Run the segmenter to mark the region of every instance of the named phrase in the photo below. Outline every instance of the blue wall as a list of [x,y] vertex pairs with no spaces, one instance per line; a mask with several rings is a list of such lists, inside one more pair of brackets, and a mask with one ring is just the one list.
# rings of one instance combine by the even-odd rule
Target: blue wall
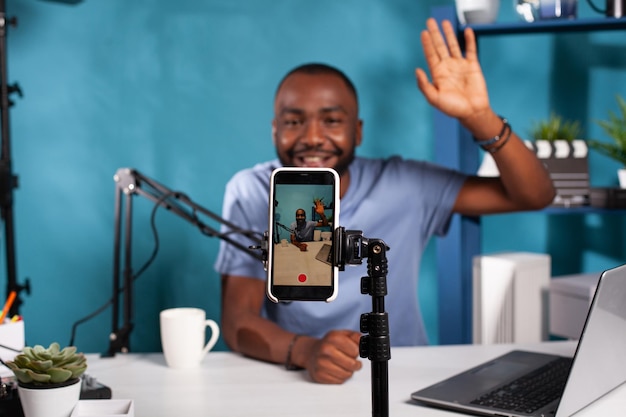
[[[364,156],[398,155],[432,160],[432,111],[415,86],[414,67],[425,66],[418,37],[432,6],[454,3],[449,1],[383,0],[306,1],[302,0],[135,0],[85,0],[73,6],[60,1],[7,0],[7,15],[18,17],[19,25],[8,30],[8,82],[19,82],[24,94],[9,111],[14,172],[20,177],[14,205],[18,280],[29,277],[32,289],[20,310],[25,317],[27,344],[69,343],[72,324],[108,301],[112,294],[114,199],[113,175],[119,167],[132,167],[172,189],[183,191],[201,206],[220,213],[224,185],[236,171],[274,156],[270,134],[273,92],[280,77],[293,66],[310,61],[325,61],[344,69],[359,88],[365,140],[358,153]],[[594,122],[616,107],[614,93],[626,94],[626,38],[623,32],[597,34],[510,36],[481,41],[481,54],[494,108],[520,132],[553,110],[582,120],[589,137],[602,137]],[[159,351],[158,312],[165,307],[192,306],[205,308],[210,318],[220,318],[220,281],[213,267],[219,241],[205,237],[180,218],[160,209],[155,217],[161,246],[154,264],[136,281],[134,305],[136,324],[131,341],[132,351]],[[624,259],[622,216],[573,216],[566,218],[534,214],[485,218],[484,251],[527,250],[553,254],[555,272],[596,271],[619,263]],[[135,271],[149,258],[155,244],[150,229],[151,201],[135,197],[133,263]],[[85,352],[105,352],[112,320],[110,309],[78,327],[75,343]],[[431,339],[437,341],[434,243],[428,247],[422,270],[421,295]],[[590,160],[593,185],[616,185],[616,163],[594,154]],[[511,1],[502,1],[499,20],[514,20]],[[593,14],[580,2],[581,16]]]

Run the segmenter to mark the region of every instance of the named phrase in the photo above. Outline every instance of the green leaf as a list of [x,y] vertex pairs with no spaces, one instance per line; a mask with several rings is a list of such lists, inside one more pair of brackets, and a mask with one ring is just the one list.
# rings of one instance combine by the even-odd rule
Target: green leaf
[[57,368],[53,368],[47,371],[50,377],[50,383],[57,383],[66,381],[72,377],[72,371],[65,369]]
[[44,373],[48,370],[53,367],[53,362],[52,360],[48,360],[42,361],[37,360],[33,361],[30,361],[29,367],[32,369],[42,373]]
[[80,376],[85,372],[87,368],[87,364],[80,364],[82,365],[73,366],[69,366],[65,368],[70,371],[71,371],[72,377],[73,378],[79,377]]
[[32,378],[27,370],[17,369],[12,369],[13,372],[18,380],[19,381],[24,383],[28,383],[33,382],[33,378]]
[[25,370],[28,375],[32,380],[32,381],[42,383],[47,383],[51,381],[51,377],[49,374],[45,374],[37,373],[29,369],[28,369],[26,370]]

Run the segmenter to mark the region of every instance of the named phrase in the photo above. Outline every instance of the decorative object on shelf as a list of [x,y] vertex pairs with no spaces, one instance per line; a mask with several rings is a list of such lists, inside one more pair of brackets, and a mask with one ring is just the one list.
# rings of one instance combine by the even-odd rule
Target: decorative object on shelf
[[626,6],[626,0],[606,0],[606,9],[605,13],[607,17],[621,18],[624,17]]
[[577,15],[577,0],[540,0],[539,15],[539,20],[558,19],[576,19]]
[[590,189],[590,206],[593,207],[608,209],[626,209],[626,189],[618,188],[611,188],[605,187],[593,188]]
[[539,14],[540,0],[514,0],[514,9],[519,16],[526,22],[533,22],[539,20]]
[[486,24],[495,22],[499,11],[500,4],[500,0],[455,0],[456,11],[459,22],[464,25],[469,24]]
[[539,20],[558,19],[575,19],[577,16],[577,0],[514,0],[514,9],[521,18],[527,22],[534,22]]
[[587,0],[587,2],[594,11],[598,13],[603,14],[607,17],[618,18],[624,17],[624,13],[626,8],[626,0],[606,0],[605,8],[603,9],[595,5],[594,0]]
[[86,358],[83,353],[77,353],[76,348],[72,346],[61,349],[59,343],[53,342],[48,348],[38,345],[31,347],[26,347],[11,361],[7,362],[7,366],[14,374],[18,382],[18,392],[25,417],[69,417],[79,400],[81,389],[81,377],[87,368]]
[[[589,197],[588,149],[585,141],[581,139],[570,141],[560,139],[551,141],[547,140],[524,141],[525,145],[531,150],[536,153],[538,158],[544,163],[556,188],[556,196],[551,205],[555,207],[575,207],[588,205]],[[499,177],[499,171],[491,154],[485,152],[480,166],[476,174],[483,177]]]
[[552,112],[548,119],[534,123],[529,132],[530,136],[534,141],[526,144],[534,150],[539,158],[545,165],[556,188],[556,196],[552,204],[553,206],[566,207],[587,205],[589,201],[589,183],[588,148],[585,140],[580,139],[582,130],[578,121],[565,120],[560,116]]
[[592,139],[587,141],[589,147],[610,158],[619,163],[621,167],[618,171],[618,175],[619,183],[621,188],[626,188],[626,100],[617,94],[616,99],[618,103],[619,111],[619,115],[609,110],[607,120],[600,120],[596,122],[613,141],[613,143]]

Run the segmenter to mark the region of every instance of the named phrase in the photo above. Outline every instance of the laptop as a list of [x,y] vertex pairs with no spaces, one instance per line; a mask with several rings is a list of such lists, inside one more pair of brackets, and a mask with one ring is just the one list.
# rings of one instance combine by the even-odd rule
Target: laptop
[[332,246],[329,244],[323,244],[316,256],[316,259],[329,265],[332,265],[332,251],[331,253]]
[[[626,264],[603,272],[601,275],[573,358],[535,352],[515,350],[411,394],[414,403],[484,416],[511,416],[518,417],[539,416],[562,417],[574,414],[626,381],[626,287]],[[548,404],[542,405],[538,402],[523,406],[520,401],[535,398],[533,392],[544,396]],[[550,372],[548,376],[538,377],[542,372]]]

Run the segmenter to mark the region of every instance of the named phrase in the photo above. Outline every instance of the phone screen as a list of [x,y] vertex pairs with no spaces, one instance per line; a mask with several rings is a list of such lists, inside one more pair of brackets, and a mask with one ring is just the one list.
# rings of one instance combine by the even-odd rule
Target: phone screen
[[307,301],[332,301],[336,296],[338,269],[334,260],[334,230],[338,227],[339,203],[339,178],[335,170],[324,168],[279,168],[272,173],[271,182],[268,245],[268,296],[273,302],[298,300]]

